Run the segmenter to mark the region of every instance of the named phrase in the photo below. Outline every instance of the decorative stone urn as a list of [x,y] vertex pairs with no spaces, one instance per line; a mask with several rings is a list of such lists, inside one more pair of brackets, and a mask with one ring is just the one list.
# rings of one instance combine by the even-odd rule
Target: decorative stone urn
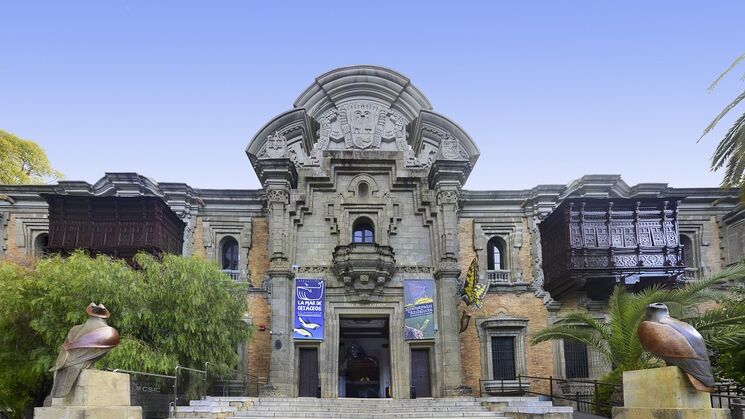
[[352,243],[345,246],[336,246],[333,255],[333,271],[344,284],[348,292],[356,292],[359,297],[360,301],[370,301],[382,294],[384,285],[396,271],[394,253],[392,247],[369,243]]

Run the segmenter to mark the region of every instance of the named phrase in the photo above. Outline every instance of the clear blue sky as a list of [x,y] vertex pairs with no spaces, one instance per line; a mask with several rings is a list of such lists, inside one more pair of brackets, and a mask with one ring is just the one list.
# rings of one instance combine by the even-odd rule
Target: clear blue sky
[[726,119],[718,131],[695,143],[706,124],[745,86],[735,73],[709,95],[706,86],[744,50],[742,22],[745,2],[642,1],[638,2],[566,1],[415,2],[389,1],[209,2],[99,1],[5,1],[0,6],[0,128],[42,144],[54,166],[71,179],[95,182],[107,171],[135,171],[159,181],[185,182],[199,188],[256,188],[260,186],[243,150],[257,130],[272,117],[291,108],[293,101],[319,74],[339,66],[373,63],[402,72],[429,98],[435,110],[453,119],[471,135],[483,153],[466,186],[471,189],[521,189],[547,183],[566,183],[587,173],[620,173],[628,183],[666,182],[674,186],[717,186],[721,175],[708,172],[710,154],[733,118]]

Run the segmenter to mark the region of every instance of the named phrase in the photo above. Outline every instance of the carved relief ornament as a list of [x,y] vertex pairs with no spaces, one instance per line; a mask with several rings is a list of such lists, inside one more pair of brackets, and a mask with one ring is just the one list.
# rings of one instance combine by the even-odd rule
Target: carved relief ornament
[[422,130],[440,139],[440,153],[443,159],[450,160],[468,160],[469,156],[456,137],[449,132],[441,129],[430,126],[424,126]]
[[273,202],[288,203],[289,199],[289,194],[287,191],[280,189],[271,189],[266,192],[268,201]]
[[397,112],[379,103],[366,100],[343,103],[335,109],[330,110],[319,117],[320,128],[318,141],[315,147],[321,150],[327,149],[330,141],[338,142],[344,140],[346,149],[372,149],[379,148],[382,139],[391,139],[396,141],[397,148],[405,152],[408,145],[405,139],[405,119]]
[[458,191],[454,190],[445,190],[437,192],[437,201],[438,205],[451,204],[457,204],[459,196]]

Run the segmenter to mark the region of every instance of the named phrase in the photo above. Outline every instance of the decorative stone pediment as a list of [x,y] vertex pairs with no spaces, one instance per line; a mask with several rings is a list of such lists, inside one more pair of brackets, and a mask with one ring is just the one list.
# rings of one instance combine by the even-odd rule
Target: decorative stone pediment
[[356,293],[361,301],[367,301],[374,300],[382,294],[385,283],[389,281],[396,271],[395,256],[391,247],[374,244],[353,243],[346,246],[336,246],[333,255],[333,270],[336,275],[344,284],[348,293]]
[[329,152],[352,151],[351,160],[365,160],[370,152],[392,152],[390,158],[400,159],[407,170],[431,169],[437,161],[467,162],[466,177],[478,158],[479,150],[470,137],[459,127],[447,118],[432,111],[432,106],[426,98],[408,79],[392,70],[373,66],[353,66],[334,70],[320,76],[300,96],[294,104],[294,109],[278,116],[264,126],[252,140],[246,151],[258,175],[262,170],[265,160],[288,159],[298,171],[306,167],[320,175],[328,175]]

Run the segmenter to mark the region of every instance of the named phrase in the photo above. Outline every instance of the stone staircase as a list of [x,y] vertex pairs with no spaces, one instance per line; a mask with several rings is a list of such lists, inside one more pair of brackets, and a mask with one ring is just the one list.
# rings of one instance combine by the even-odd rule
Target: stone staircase
[[464,397],[442,398],[396,399],[368,399],[346,398],[342,399],[246,397],[208,397],[203,400],[192,400],[189,406],[178,406],[175,417],[185,419],[208,418],[214,419],[233,418],[301,418],[307,419],[354,418],[385,419],[392,418],[430,418],[443,419],[456,418],[531,419],[535,418],[552,419],[572,419],[572,407],[552,406],[551,401],[541,401],[536,397]]

